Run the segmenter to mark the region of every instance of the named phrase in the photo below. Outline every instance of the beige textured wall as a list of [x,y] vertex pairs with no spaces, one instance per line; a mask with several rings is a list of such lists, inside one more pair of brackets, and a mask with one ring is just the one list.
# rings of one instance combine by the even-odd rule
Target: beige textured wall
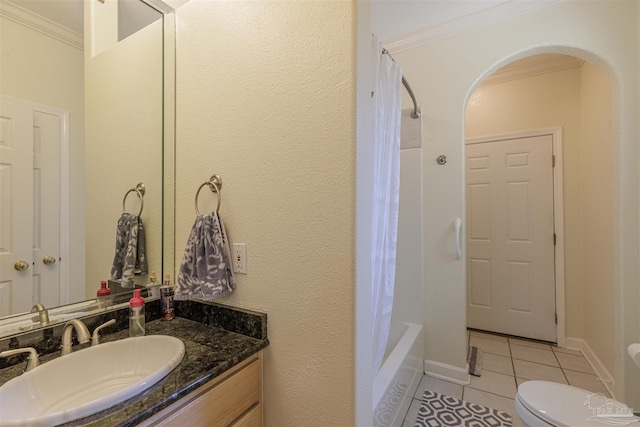
[[563,163],[565,254],[566,335],[572,337],[583,337],[583,293],[582,255],[583,237],[581,189],[580,92],[580,67],[567,70],[539,75],[527,78],[479,87],[472,95],[466,108],[465,125],[466,137],[486,136],[512,132],[524,131],[561,126],[563,142]]
[[[355,65],[355,3],[347,1],[291,1],[229,2],[198,0],[189,2],[177,10],[177,88],[176,261],[178,266],[195,216],[193,202],[198,186],[216,172],[223,180],[221,213],[232,242],[248,244],[248,275],[237,275],[237,291],[220,302],[267,312],[270,344],[264,354],[264,413],[266,426],[354,426],[355,258],[355,142],[356,138]],[[204,189],[200,196],[200,211],[212,210],[216,197]]]
[[[146,186],[142,219],[145,229],[146,249],[149,271],[155,270],[160,276],[162,261],[162,115],[162,21],[157,21],[106,51],[92,58],[87,54],[85,81],[86,87],[86,282],[87,297],[94,297],[101,281],[109,278],[114,255],[116,228],[118,219],[122,213],[122,203],[125,193],[139,182],[144,182]],[[127,199],[127,212],[138,213],[140,204],[135,193],[130,193]],[[147,283],[146,275],[135,279],[139,283]]]
[[38,103],[63,109],[69,111],[70,149],[70,257],[67,261],[71,267],[70,272],[70,301],[84,300],[84,190],[84,78],[83,51],[6,18],[0,18],[0,50],[2,54],[0,61],[1,68],[0,93]]
[[[614,285],[617,291],[616,298],[615,363],[616,395],[631,406],[640,407],[640,377],[637,368],[625,354],[628,343],[640,340],[640,322],[636,305],[640,297],[638,286],[638,173],[637,128],[638,106],[637,92],[638,70],[638,1],[591,1],[587,2],[559,2],[535,12],[440,39],[421,46],[393,53],[407,75],[412,76],[411,83],[417,98],[422,101],[425,133],[423,144],[424,179],[425,323],[426,358],[464,370],[466,353],[465,336],[466,315],[465,266],[453,258],[453,223],[456,217],[464,217],[463,149],[464,133],[464,112],[468,99],[480,80],[505,64],[521,57],[537,53],[563,53],[581,56],[606,70],[607,75],[615,81],[613,104],[617,120],[614,125],[617,141],[614,168],[616,190],[613,195],[614,215],[614,256],[617,260],[614,270]],[[445,167],[435,166],[436,156],[446,154],[449,160]]]
[[614,228],[613,193],[614,187],[613,174],[614,156],[615,152],[612,131],[612,104],[611,89],[606,77],[598,68],[591,64],[585,62],[581,75],[581,131],[582,159],[581,172],[583,208],[583,254],[584,308],[584,338],[610,372],[614,372],[615,361],[615,321],[616,289],[614,285]]

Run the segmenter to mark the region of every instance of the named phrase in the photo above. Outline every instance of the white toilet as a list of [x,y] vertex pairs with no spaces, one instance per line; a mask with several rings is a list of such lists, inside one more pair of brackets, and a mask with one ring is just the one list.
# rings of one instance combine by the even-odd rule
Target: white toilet
[[591,426],[595,427],[616,425],[625,426],[640,427],[640,422],[626,405],[599,394],[564,384],[542,381],[528,381],[520,384],[514,403],[516,411],[526,427],[550,426],[559,427],[572,427]]

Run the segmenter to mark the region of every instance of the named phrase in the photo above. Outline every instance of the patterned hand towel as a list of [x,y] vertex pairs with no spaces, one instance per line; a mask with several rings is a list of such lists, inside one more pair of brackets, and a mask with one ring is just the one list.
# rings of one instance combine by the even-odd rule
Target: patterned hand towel
[[115,280],[122,279],[122,286],[126,288],[132,288],[134,285],[133,279],[135,275],[143,275],[147,273],[147,264],[145,252],[145,234],[141,219],[136,215],[127,213],[123,213],[118,222],[116,236],[116,246],[114,259],[111,271],[111,278]]
[[214,212],[203,216],[198,216],[191,231],[179,271],[175,296],[175,300],[183,300],[200,299],[209,301],[220,298],[232,292],[236,287],[232,269],[231,256],[227,234],[222,220],[218,213]]

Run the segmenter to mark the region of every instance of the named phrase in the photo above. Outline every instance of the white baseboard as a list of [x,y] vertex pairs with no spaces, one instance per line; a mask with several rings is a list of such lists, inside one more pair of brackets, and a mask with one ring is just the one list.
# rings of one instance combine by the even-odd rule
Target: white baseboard
[[571,337],[566,337],[566,348],[580,351],[584,356],[593,369],[597,376],[601,381],[614,400],[615,396],[613,390],[615,384],[615,380],[614,378],[601,361],[593,350],[584,339]]
[[427,375],[437,378],[463,385],[466,385],[470,383],[469,369],[468,364],[463,368],[431,360],[425,359],[424,364],[424,370]]

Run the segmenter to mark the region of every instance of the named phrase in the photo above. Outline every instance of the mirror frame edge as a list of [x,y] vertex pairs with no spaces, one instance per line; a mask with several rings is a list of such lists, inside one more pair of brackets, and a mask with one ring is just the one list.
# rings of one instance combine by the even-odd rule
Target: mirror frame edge
[[[176,87],[176,47],[175,8],[162,0],[139,0],[162,14],[163,24],[163,92],[162,102],[163,116],[163,138],[162,142],[163,158],[163,167],[162,180],[163,184],[162,201],[163,210],[161,243],[162,247],[162,268],[163,278],[167,273],[175,277],[175,149]],[[13,319],[22,315],[28,315],[32,313],[23,313],[6,317],[6,320]],[[2,340],[7,339],[15,334],[0,336]],[[189,0],[180,0],[177,5],[184,3]],[[96,313],[86,312],[87,315]]]
[[162,263],[163,275],[161,280],[168,274],[175,279],[175,188],[176,126],[176,41],[175,12],[171,7],[171,11],[163,11],[164,36],[163,41],[163,126],[163,183],[162,202],[163,208]]

